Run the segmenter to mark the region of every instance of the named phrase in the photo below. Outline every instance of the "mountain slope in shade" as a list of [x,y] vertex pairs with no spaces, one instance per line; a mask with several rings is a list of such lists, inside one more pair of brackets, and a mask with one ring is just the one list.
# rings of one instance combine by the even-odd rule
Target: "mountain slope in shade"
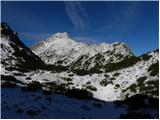
[[41,59],[37,56],[19,39],[18,34],[9,27],[6,23],[2,23],[1,26],[1,65],[3,69],[6,69],[6,71],[12,71],[16,70],[22,72],[32,71],[40,68],[44,65],[45,65]]

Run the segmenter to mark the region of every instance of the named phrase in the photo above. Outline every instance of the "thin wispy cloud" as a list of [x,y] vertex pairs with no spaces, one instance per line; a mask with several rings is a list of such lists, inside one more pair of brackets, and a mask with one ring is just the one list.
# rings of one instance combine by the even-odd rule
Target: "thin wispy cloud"
[[28,40],[33,40],[38,41],[39,40],[43,40],[49,37],[50,36],[52,35],[49,33],[35,33],[23,32],[22,34],[21,32],[22,37],[26,38]]
[[74,25],[77,31],[80,32],[82,33],[80,34],[87,34],[87,32],[89,29],[89,19],[88,15],[83,6],[80,2],[76,1],[68,1],[70,2],[65,2],[66,11],[69,18]]

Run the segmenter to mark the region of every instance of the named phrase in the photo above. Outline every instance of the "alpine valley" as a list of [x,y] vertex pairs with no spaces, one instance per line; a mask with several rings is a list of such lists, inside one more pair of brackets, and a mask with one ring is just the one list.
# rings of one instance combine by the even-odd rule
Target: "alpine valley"
[[126,43],[118,42],[109,44],[105,43],[97,44],[91,44],[89,45],[82,42],[76,42],[66,33],[57,33],[45,40],[41,41],[30,48],[25,45],[18,37],[18,33],[14,31],[5,23],[1,23],[1,89],[2,93],[1,97],[2,107],[1,105],[2,118],[158,118],[159,114],[159,48],[143,54],[140,56],[135,56]]

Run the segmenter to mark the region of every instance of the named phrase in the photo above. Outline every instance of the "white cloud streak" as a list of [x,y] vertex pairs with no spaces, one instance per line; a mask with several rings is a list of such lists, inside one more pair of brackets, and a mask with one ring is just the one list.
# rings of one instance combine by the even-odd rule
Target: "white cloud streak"
[[88,15],[85,10],[81,3],[77,1],[67,1],[69,2],[65,2],[66,11],[69,18],[74,25],[76,29],[76,31],[77,29],[79,33],[80,32],[84,34],[87,34],[87,32],[89,29],[89,19]]

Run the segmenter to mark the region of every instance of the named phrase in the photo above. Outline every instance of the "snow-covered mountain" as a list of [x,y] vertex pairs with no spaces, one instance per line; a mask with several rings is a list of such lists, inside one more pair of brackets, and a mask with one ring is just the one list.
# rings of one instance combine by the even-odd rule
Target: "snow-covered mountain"
[[[57,33],[52,36],[46,40],[42,41],[35,45],[31,47],[32,51],[37,55],[42,58],[42,59],[46,64],[50,64],[66,66],[71,73],[69,75],[67,70],[65,73],[64,71],[58,74],[58,78],[55,78],[63,81],[63,79],[71,79],[72,84],[68,86],[72,87],[90,89],[94,93],[94,97],[98,99],[109,101],[116,100],[121,100],[133,95],[142,93],[143,94],[152,95],[150,96],[159,97],[157,92],[158,88],[156,85],[159,79],[158,70],[156,74],[152,74],[150,70],[151,68],[153,71],[159,67],[152,69],[152,68],[159,65],[158,61],[159,51],[157,50],[149,52],[137,57],[132,52],[127,45],[128,44],[117,42],[110,44],[103,43],[98,45],[87,45],[83,43],[72,40],[67,33]],[[51,79],[50,77],[46,79]],[[152,84],[150,88],[150,83]],[[150,89],[152,90],[145,90]]]
[[32,51],[37,55],[47,64],[59,64],[65,66],[71,66],[75,67],[88,69],[94,67],[96,64],[101,62],[103,66],[108,63],[123,60],[121,59],[127,56],[132,56],[132,54],[128,46],[124,43],[116,42],[112,44],[100,43],[102,44],[96,45],[97,44],[90,45],[84,44],[86,43],[78,42],[74,41],[67,33],[57,33],[55,34],[49,38],[43,41],[41,41],[37,44],[31,47]]
[[[1,27],[1,56],[2,66],[1,75],[3,75],[2,80],[4,81],[8,80],[10,75],[17,81],[22,82],[27,84],[33,81],[37,81],[44,86],[46,83],[53,87],[52,85],[55,84],[62,89],[66,91],[73,89],[81,89],[86,90],[91,93],[94,98],[105,101],[110,101],[123,100],[134,95],[139,94],[150,96],[157,98],[159,97],[159,85],[158,87],[159,79],[159,51],[157,50],[146,53],[138,57],[134,55],[126,44],[118,42],[110,44],[103,43],[98,45],[87,45],[83,43],[74,41],[65,33],[57,33],[52,36],[46,40],[40,42],[32,47],[32,51],[21,42],[18,37],[16,32],[10,29],[7,24],[2,24]],[[42,63],[43,60],[46,64]]]

